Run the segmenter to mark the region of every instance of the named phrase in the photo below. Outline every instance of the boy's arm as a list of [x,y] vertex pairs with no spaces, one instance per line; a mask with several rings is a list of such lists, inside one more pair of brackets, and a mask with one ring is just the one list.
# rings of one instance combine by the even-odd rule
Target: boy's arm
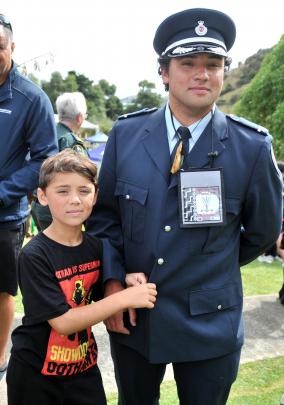
[[67,335],[83,330],[108,318],[119,311],[126,310],[128,307],[133,308],[153,308],[156,298],[157,293],[155,284],[149,283],[125,289],[92,304],[70,309],[62,315],[52,319],[48,320],[49,323],[53,329],[60,334]]

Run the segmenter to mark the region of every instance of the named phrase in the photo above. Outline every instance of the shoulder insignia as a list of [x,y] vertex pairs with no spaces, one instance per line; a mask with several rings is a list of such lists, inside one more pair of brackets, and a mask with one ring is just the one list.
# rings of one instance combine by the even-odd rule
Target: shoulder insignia
[[152,108],[147,108],[130,113],[122,115],[118,117],[118,120],[121,120],[134,117],[151,113],[156,111],[159,109],[156,107]]
[[244,118],[236,116],[232,114],[229,114],[226,116],[236,122],[248,127],[254,129],[258,132],[265,136],[267,136],[269,133],[268,129],[259,125]]

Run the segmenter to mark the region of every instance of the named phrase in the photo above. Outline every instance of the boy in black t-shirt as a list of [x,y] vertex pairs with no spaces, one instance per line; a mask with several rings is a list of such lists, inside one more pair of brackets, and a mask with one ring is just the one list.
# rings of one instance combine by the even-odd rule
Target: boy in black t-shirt
[[109,317],[119,310],[142,307],[153,308],[156,298],[156,286],[150,283],[128,288],[118,293],[100,300],[100,274],[102,266],[102,243],[99,239],[82,232],[82,224],[90,214],[96,201],[96,166],[87,158],[67,148],[58,154],[49,158],[43,163],[40,174],[38,198],[42,205],[49,205],[53,220],[50,226],[36,236],[23,248],[19,258],[19,283],[22,294],[25,313],[22,325],[15,329],[12,335],[13,346],[7,373],[8,405],[48,405],[52,404],[85,405],[105,405],[106,401],[100,373],[97,364],[97,348],[91,326]]

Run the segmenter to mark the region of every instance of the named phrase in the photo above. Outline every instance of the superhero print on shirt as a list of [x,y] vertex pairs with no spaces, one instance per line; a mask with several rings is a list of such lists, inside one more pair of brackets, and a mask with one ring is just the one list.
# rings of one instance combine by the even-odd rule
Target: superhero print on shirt
[[[90,327],[68,336],[58,334],[54,329],[51,329],[44,364],[41,372],[45,375],[64,376],[74,375],[82,372],[93,366],[97,363],[97,347],[96,342]],[[55,274],[61,289],[70,308],[74,308],[86,305],[91,302],[92,290],[96,282],[98,282],[100,270],[100,260],[69,267],[65,269],[58,270]]]

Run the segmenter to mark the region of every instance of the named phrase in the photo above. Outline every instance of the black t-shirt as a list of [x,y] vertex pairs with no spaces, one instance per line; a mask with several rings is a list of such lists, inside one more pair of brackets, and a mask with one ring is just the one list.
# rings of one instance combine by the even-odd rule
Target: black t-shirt
[[83,232],[83,240],[80,245],[72,247],[62,245],[50,239],[41,232],[31,240],[22,250],[19,257],[19,284],[22,294],[25,314],[23,318],[22,325],[15,329],[12,335],[12,355],[24,364],[30,365],[46,375],[61,376],[72,376],[84,371],[96,364],[97,360],[97,346],[90,327],[80,332],[67,336],[60,335],[51,327],[47,321],[63,314],[72,308],[88,304],[93,300],[101,299],[101,289],[100,274],[102,262],[102,243],[99,239]]

